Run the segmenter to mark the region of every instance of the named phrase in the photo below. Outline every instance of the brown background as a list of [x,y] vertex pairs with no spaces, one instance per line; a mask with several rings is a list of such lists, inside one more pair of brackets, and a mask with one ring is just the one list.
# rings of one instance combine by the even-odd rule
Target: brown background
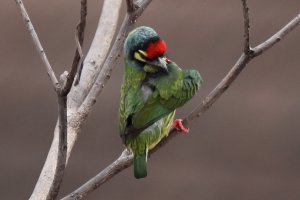
[[[263,199],[268,200],[300,200],[300,65],[300,29],[298,28],[284,40],[263,55],[251,62],[232,86],[206,114],[192,124],[190,134],[178,137],[153,156],[149,162],[149,176],[142,180],[134,180],[132,173],[132,168],[125,170],[91,195],[88,199],[173,199],[230,200],[236,199],[251,200]],[[17,7],[14,2],[1,0],[0,5],[0,65],[1,69],[0,78],[1,101],[0,108],[0,158],[0,199],[28,199],[41,170],[49,148],[57,115],[56,98],[46,74],[44,67],[23,24]],[[209,93],[227,72],[239,57],[242,49],[242,21],[241,3],[237,0],[185,0],[153,1],[137,24],[153,26],[167,42],[169,57],[184,67],[192,66],[200,71],[205,81],[201,90],[196,97],[177,113],[180,118],[186,114]],[[120,60],[111,80],[99,99],[85,126],[67,167],[60,196],[68,194],[113,161],[119,154],[123,148],[117,132],[117,118],[120,84],[123,71],[123,60]],[[78,18],[79,2],[72,0],[55,1],[37,0],[26,0],[25,3],[51,62],[58,74],[69,68],[75,47],[73,34]],[[300,9],[300,0],[266,0],[264,1],[250,1],[251,29],[251,42],[253,46],[263,41],[294,17]],[[90,0],[85,48],[85,53],[93,36],[102,2]]]

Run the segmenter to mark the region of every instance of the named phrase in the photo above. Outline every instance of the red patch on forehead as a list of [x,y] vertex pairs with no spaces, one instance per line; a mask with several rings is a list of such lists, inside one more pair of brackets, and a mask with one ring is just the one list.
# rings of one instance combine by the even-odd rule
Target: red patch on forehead
[[157,41],[153,43],[151,42],[148,46],[147,51],[146,49],[147,56],[149,59],[153,59],[164,54],[166,52],[167,46],[165,42],[166,41],[164,41],[160,39],[160,40]]

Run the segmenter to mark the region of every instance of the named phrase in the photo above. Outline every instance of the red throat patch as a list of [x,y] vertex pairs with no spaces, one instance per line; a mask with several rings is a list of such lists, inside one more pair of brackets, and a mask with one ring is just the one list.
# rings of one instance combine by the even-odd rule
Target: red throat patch
[[164,54],[166,52],[167,46],[165,42],[166,41],[164,41],[160,39],[161,40],[155,41],[157,42],[151,43],[149,44],[147,50],[146,49],[147,56],[149,59],[153,59]]

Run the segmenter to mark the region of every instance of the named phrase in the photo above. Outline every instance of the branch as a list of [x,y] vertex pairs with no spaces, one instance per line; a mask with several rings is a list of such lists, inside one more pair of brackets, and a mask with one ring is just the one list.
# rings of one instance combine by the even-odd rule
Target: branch
[[[67,97],[72,87],[76,74],[78,70],[78,66],[82,67],[83,54],[82,51],[82,46],[84,38],[84,32],[86,23],[87,9],[87,0],[81,0],[80,20],[76,28],[75,35],[75,40],[77,48],[75,54],[72,65],[70,74],[62,74],[60,84],[61,82],[61,87],[58,93],[58,102],[59,110],[58,108],[59,117],[58,115],[59,137],[58,147],[57,164],[55,170],[53,181],[48,195],[46,199],[56,199],[59,192],[60,187],[63,177],[67,159],[67,137],[68,133],[67,112]],[[80,77],[80,73],[78,79],[78,81]]]
[[73,84],[74,80],[80,60],[82,60],[82,51],[81,47],[83,43],[84,35],[84,31],[86,22],[87,8],[87,0],[81,0],[81,14],[80,21],[76,29],[76,34],[77,50],[76,50],[71,70],[70,75],[66,72],[62,74],[60,79],[59,84],[56,89],[58,100],[58,129],[59,135],[58,142],[57,159],[55,168],[53,176],[53,180],[50,186],[48,193],[45,194],[45,198],[51,200],[56,198],[59,192],[60,186],[62,182],[66,165],[67,159],[67,152],[68,148],[67,141],[68,129],[67,112],[67,96],[69,93]]
[[[77,48],[75,52],[75,53],[71,69],[71,71],[67,79],[66,85],[64,89],[65,94],[66,93],[69,93],[70,90],[74,81],[75,76],[77,72],[79,72],[76,81],[78,85],[78,83],[80,78],[81,72],[83,66],[82,64],[83,58],[82,47],[84,39],[84,33],[86,24],[87,8],[87,0],[81,0],[81,5],[80,20],[76,28],[75,35],[75,40]],[[79,66],[79,71],[78,69]]]
[[22,0],[16,0],[16,2],[20,9],[22,17],[27,28],[30,34],[38,52],[47,70],[47,73],[52,83],[54,89],[57,90],[59,84],[54,72],[51,66],[44,50],[40,42],[37,34],[24,6]]
[[80,81],[76,82],[76,87],[73,87],[70,93],[69,98],[68,106],[73,108],[77,110],[77,109],[82,103],[91,89],[97,77],[106,58],[112,43],[114,35],[116,31],[122,0],[105,0],[103,6],[97,29],[94,36],[92,43],[86,56],[84,60],[82,69],[80,77]]
[[250,49],[250,40],[249,31],[250,27],[249,16],[249,9],[247,4],[247,0],[242,0],[243,9],[244,25],[244,53],[247,54],[249,53]]
[[253,47],[254,55],[257,56],[261,54],[283,39],[286,35],[295,29],[300,23],[300,13],[292,20],[279,31],[271,37],[264,42],[254,48]]
[[[55,199],[58,193],[63,176],[66,163],[67,147],[67,95],[70,90],[69,88],[67,92],[63,92],[65,83],[64,85],[66,79],[61,79],[59,83],[50,64],[45,53],[41,44],[28,15],[24,6],[22,0],[16,0],[17,5],[18,4],[21,11],[21,14],[25,22],[26,26],[32,37],[34,43],[38,51],[40,56],[46,67],[48,75],[58,96],[59,129],[58,133],[59,133],[57,160],[55,167],[53,181],[51,182],[49,192],[45,194],[45,199]],[[60,76],[63,77],[65,76]]]
[[67,196],[61,199],[62,200],[76,200],[85,199],[85,197],[97,188],[113,177],[115,175],[122,171],[122,170],[127,168],[132,165],[132,162],[133,156],[128,150],[124,150],[118,159],[116,160],[93,178],[87,182],[82,186]]
[[220,96],[226,91],[231,84],[236,78],[246,65],[250,61],[257,56],[261,55],[263,53],[271,47],[283,39],[289,33],[297,27],[300,23],[300,14],[299,14],[286,25],[276,33],[265,41],[254,48],[252,49],[252,53],[247,55],[246,56],[244,52],[239,59],[230,71],[224,78],[211,93],[207,96],[203,102],[199,105],[189,114],[187,118],[187,122],[191,121],[195,118],[198,117],[211,107],[211,106],[217,99]]
[[[286,36],[290,32],[297,27],[300,23],[300,14],[299,14],[283,28],[267,40],[253,49],[253,54],[247,54],[243,53],[236,63],[228,73],[223,79],[213,90],[183,121],[185,126],[206,112],[216,101],[230,86],[240,73],[251,60],[257,56],[261,54]],[[99,187],[104,183],[109,180],[123,170],[127,168],[132,165],[133,155],[124,150],[119,158],[94,177],[77,189],[62,199],[63,200],[79,200],[86,196],[90,193],[95,190]],[[151,155],[161,148],[172,139],[180,133],[176,130],[172,129],[167,137],[162,139],[160,143],[153,149],[148,153]]]
[[59,123],[59,133],[57,161],[55,169],[54,177],[48,194],[47,195],[46,199],[49,200],[55,200],[59,192],[60,186],[62,182],[66,165],[67,157],[67,133],[68,135],[67,128],[67,96],[65,95],[60,95],[59,93],[58,98],[58,111],[59,115],[58,119]]

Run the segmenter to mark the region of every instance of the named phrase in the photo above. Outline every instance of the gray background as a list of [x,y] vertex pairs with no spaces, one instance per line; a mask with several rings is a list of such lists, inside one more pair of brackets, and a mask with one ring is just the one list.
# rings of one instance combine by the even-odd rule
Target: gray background
[[[190,134],[178,137],[154,155],[148,163],[148,178],[141,180],[133,179],[132,168],[127,169],[89,196],[89,199],[173,199],[230,200],[238,199],[249,200],[265,199],[276,200],[283,199],[300,200],[300,120],[300,41],[298,28],[276,46],[250,63],[232,86],[207,113],[193,123],[190,128]],[[47,77],[44,67],[23,24],[17,7],[13,1],[0,1],[0,8],[0,66],[1,70],[0,77],[1,104],[0,109],[0,192],[1,199],[27,199],[30,195],[42,167],[52,140],[53,129],[57,118],[56,96]],[[186,1],[174,0],[153,1],[138,22],[138,25],[147,25],[156,29],[167,43],[169,57],[183,67],[197,68],[201,73],[205,81],[203,86],[197,96],[178,112],[179,118],[186,114],[209,93],[228,71],[238,58],[242,50],[243,21],[242,17],[241,2],[237,0],[190,0]],[[123,60],[121,59],[112,77],[89,117],[78,142],[75,147],[66,171],[60,196],[66,195],[112,162],[120,153],[123,148],[117,132],[117,117],[120,85],[123,71]],[[74,39],[74,28],[78,20],[79,1],[69,0],[57,1],[35,0],[26,0],[25,4],[56,73],[60,73],[69,68],[75,48]],[[300,0],[266,0],[264,1],[250,1],[251,31],[251,45],[256,46],[284,25],[300,11]],[[102,2],[90,0],[85,45],[85,53],[93,36],[98,19]]]

